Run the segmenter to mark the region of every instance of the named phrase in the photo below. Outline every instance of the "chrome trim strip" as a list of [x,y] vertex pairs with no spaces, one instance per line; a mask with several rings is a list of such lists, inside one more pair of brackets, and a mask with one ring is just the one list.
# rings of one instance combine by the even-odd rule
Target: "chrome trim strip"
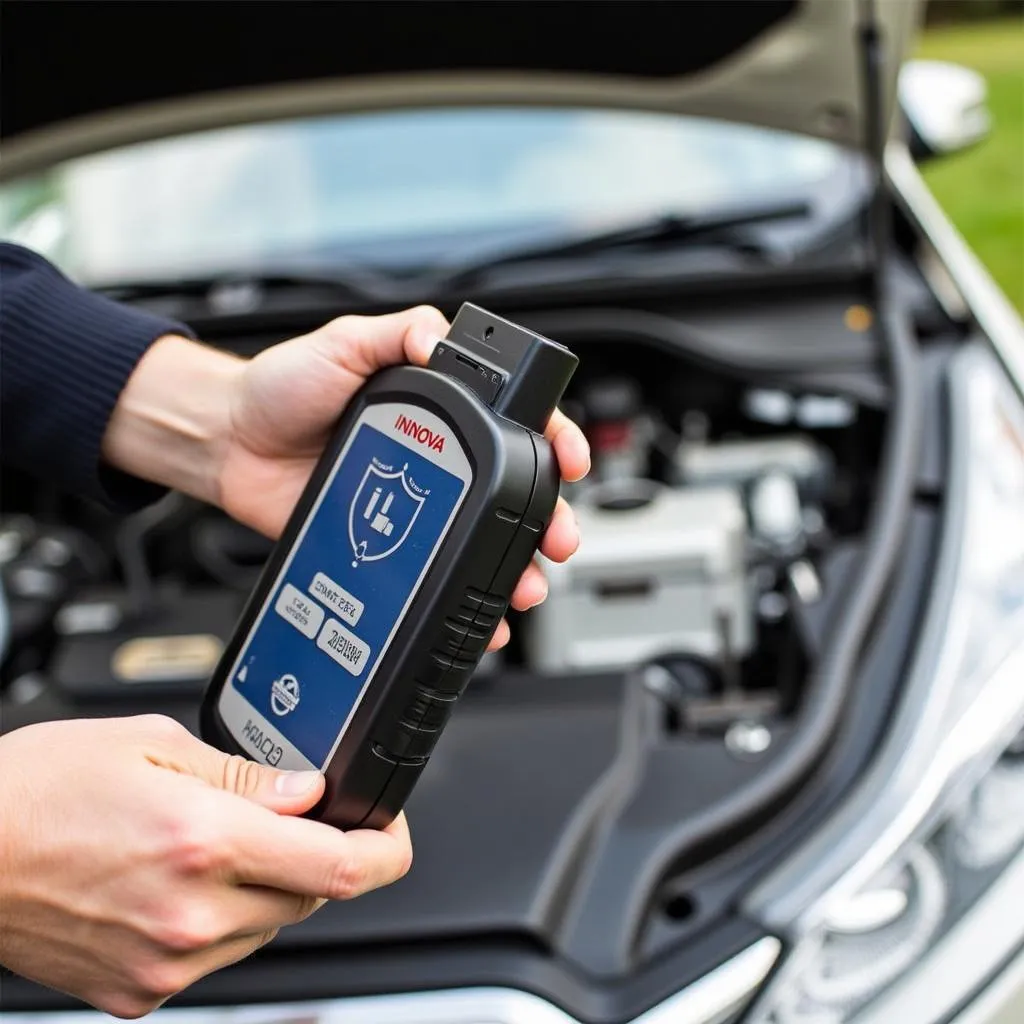
[[781,952],[781,942],[773,937],[765,937],[675,995],[635,1019],[635,1024],[721,1024],[746,1004],[759,988],[775,964]]
[[[538,996],[504,988],[479,988],[318,1001],[241,1006],[158,1010],[145,1019],[160,1024],[362,1024],[580,1024],[576,1020]],[[774,965],[782,948],[775,937],[765,937],[667,1000],[633,1020],[633,1024],[722,1024],[754,995]],[[96,1011],[4,1013],[4,1024],[100,1024],[114,1019]]]

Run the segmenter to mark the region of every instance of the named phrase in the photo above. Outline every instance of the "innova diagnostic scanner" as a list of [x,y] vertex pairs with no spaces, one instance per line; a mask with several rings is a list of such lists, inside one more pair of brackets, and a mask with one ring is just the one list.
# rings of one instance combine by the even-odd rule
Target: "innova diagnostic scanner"
[[349,404],[273,552],[206,692],[201,717],[203,737],[218,748],[284,769],[321,769],[326,779],[326,794],[312,815],[340,827],[385,827],[402,808],[497,625],[554,512],[559,486],[558,462],[542,433],[578,362],[565,347],[466,303],[424,368],[400,365],[375,374]]

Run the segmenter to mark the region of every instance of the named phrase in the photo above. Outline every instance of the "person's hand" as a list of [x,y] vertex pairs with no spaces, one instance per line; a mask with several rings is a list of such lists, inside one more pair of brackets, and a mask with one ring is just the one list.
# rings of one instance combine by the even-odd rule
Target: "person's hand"
[[242,958],[272,939],[280,927],[304,919],[326,899],[347,899],[399,879],[410,867],[412,852],[404,816],[383,831],[356,830],[345,833],[327,825],[295,816],[312,807],[322,794],[323,778],[316,772],[286,773],[208,748],[169,718],[146,716],[136,718],[55,722],[24,727],[0,738],[0,962],[17,973],[76,996],[117,1017],[140,1017],[203,975]]
[[[377,317],[343,316],[309,334],[269,348],[249,361],[239,360],[180,338],[161,338],[140,362],[115,410],[104,443],[104,454],[115,466],[216,503],[235,518],[274,539],[280,534],[342,409],[368,377],[379,368],[402,362],[425,365],[435,343],[447,332],[448,324],[438,310],[428,307]],[[589,470],[589,449],[580,429],[557,411],[546,428],[565,480],[576,481]],[[541,553],[553,561],[564,561],[577,549],[579,538],[574,515],[564,500],[560,500],[542,542]],[[547,584],[538,565],[529,566],[512,596],[512,606],[521,611],[540,603],[547,594]],[[508,642],[508,626],[502,621],[491,642],[492,649]]]

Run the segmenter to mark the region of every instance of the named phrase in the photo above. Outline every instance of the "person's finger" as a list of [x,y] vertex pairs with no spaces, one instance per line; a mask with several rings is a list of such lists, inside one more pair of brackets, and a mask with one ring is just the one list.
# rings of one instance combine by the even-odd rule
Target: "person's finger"
[[486,650],[489,652],[498,650],[505,646],[510,640],[510,629],[506,620],[502,618],[499,622],[487,646]]
[[323,898],[255,885],[225,886],[219,878],[216,883],[218,889],[214,903],[219,930],[217,938],[221,941],[260,934],[303,921],[326,902]]
[[435,307],[419,306],[404,311],[378,316],[347,315],[334,320],[311,335],[315,343],[328,358],[364,378],[384,367],[407,361],[422,365],[426,362],[435,343],[447,332],[448,324],[443,315]]
[[404,812],[399,812],[395,819],[381,831],[396,841],[408,847],[411,854],[411,837],[407,819]]
[[439,313],[437,317],[425,318],[417,324],[415,328],[407,332],[405,338],[405,355],[409,362],[415,365],[424,366],[428,363],[436,344],[447,336],[449,327],[448,323]]
[[555,562],[565,562],[577,549],[580,542],[580,536],[575,514],[570,506],[563,498],[559,498],[551,520],[541,541],[540,550],[544,556]]
[[[223,864],[215,881],[217,890],[210,904],[214,912],[193,923],[194,930],[178,936],[172,948],[163,943],[152,951],[152,963],[143,970],[139,1005],[152,1007],[206,975],[244,958],[273,939],[280,927],[301,920],[329,898],[348,899],[402,876],[411,864],[411,847],[407,824],[403,814],[382,831],[359,830],[347,833],[308,819],[284,817],[227,793],[210,794],[222,802],[212,834],[220,848],[212,851]],[[224,884],[238,881],[237,875],[249,875],[257,885],[224,891]],[[237,931],[218,939],[224,921],[230,918]]]
[[162,962],[150,969],[148,987],[151,994],[158,993],[166,999],[208,975],[242,960],[266,945],[276,937],[277,929],[269,929],[260,933],[238,936],[193,951],[181,952],[166,958],[162,958]]
[[407,872],[411,864],[412,850],[404,815],[400,815],[387,829],[379,831],[361,829],[345,832],[323,823],[304,818],[275,816],[252,804],[238,804],[227,827],[228,861],[232,866],[234,880],[328,899],[347,900],[396,881]]
[[146,754],[152,763],[195,778],[217,789],[238,795],[280,814],[292,815],[303,813],[315,805],[323,793],[324,781],[318,770],[286,772],[250,760],[239,755],[229,755],[203,742],[175,723],[155,730],[153,744]]
[[553,445],[563,478],[570,482],[578,481],[589,472],[591,463],[589,446],[581,429],[560,410],[556,409],[550,418],[545,431],[545,436]]
[[548,584],[543,572],[536,562],[531,562],[521,576],[513,592],[511,603],[512,607],[519,611],[525,611],[541,603],[546,598],[548,591]]

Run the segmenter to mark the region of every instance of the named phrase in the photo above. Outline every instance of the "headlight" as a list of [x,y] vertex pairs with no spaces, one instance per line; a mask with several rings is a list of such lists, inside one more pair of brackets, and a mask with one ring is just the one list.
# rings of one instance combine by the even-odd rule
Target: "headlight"
[[[885,742],[852,798],[820,834],[756,893],[747,907],[771,928],[793,939],[792,951],[749,1019],[757,1024],[841,1024],[855,1019],[876,998],[911,971],[946,938],[1019,853],[1024,842],[1024,503],[1024,406],[994,359],[980,347],[958,354],[950,372],[951,460],[942,542],[929,608],[913,666]],[[979,985],[996,965],[977,955],[955,967],[964,985]],[[1008,910],[1023,942],[1024,913]]]

